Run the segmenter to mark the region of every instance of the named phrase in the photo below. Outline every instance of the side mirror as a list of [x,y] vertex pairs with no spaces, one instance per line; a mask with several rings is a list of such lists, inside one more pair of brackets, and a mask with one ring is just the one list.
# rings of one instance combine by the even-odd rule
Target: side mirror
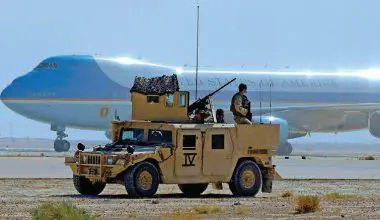
[[127,145],[127,152],[131,154],[133,154],[135,150],[134,147],[133,147],[129,145],[128,147]]
[[78,143],[77,148],[78,150],[82,151],[86,148],[85,147],[82,143]]

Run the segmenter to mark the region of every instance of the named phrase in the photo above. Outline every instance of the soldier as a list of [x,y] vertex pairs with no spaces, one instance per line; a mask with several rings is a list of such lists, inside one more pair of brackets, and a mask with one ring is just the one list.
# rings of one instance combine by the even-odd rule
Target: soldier
[[241,83],[239,86],[239,92],[237,93],[232,97],[230,109],[234,115],[234,119],[237,124],[252,124],[252,122],[248,119],[250,112],[249,105],[250,107],[249,101],[245,94],[247,90],[247,86],[245,84]]
[[223,109],[217,109],[216,112],[216,117],[217,123],[225,123],[224,118],[224,113]]
[[199,110],[198,109],[195,113],[194,119],[196,123],[200,123],[200,124],[204,123],[204,118],[202,116],[202,112]]
[[201,124],[205,123],[205,119],[209,117],[210,115],[210,113],[206,110],[198,110],[200,109],[196,110],[194,120],[195,118],[196,123],[200,123]]

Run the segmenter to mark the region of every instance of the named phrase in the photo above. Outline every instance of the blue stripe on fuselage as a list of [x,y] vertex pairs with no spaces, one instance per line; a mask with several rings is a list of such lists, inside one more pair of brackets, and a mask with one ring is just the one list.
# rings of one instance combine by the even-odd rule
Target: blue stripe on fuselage
[[[114,82],[107,77],[99,67],[92,56],[59,56],[55,57],[51,57],[43,61],[39,64],[40,68],[37,67],[27,74],[14,80],[9,88],[8,95],[4,98],[11,99],[13,98],[18,99],[22,98],[31,99],[102,99],[127,99],[129,90],[126,88]],[[43,63],[57,64],[55,66],[41,65]]]
[[[344,93],[308,93],[286,92],[278,92],[270,94],[269,92],[249,92],[247,96],[249,100],[257,103],[260,101],[267,102],[271,101],[281,103],[318,103],[325,104],[329,103],[340,104],[345,104],[349,103],[353,104],[380,103],[380,98],[377,94],[369,93],[354,93],[350,94]],[[117,96],[114,90],[102,88],[101,94],[105,94],[100,98],[96,98],[96,94],[100,89],[93,90],[90,97],[86,96],[88,90],[83,91],[81,95],[78,93],[76,97],[68,97],[68,95],[58,97],[58,96],[49,96],[49,93],[45,94],[37,93],[33,95],[26,97],[15,98],[9,97],[4,98],[5,101],[25,101],[48,102],[64,102],[68,103],[83,102],[83,103],[90,102],[96,103],[97,102],[130,102],[130,96],[126,97],[125,94],[129,93],[129,89],[125,87],[121,87],[119,94],[123,94],[122,96]],[[235,93],[231,91],[221,91],[212,97],[217,102],[229,103],[232,97]],[[198,98],[202,98],[211,92],[210,91],[198,91]],[[191,95],[195,93],[195,91],[190,91]]]
[[[284,102],[303,103],[313,102],[314,103],[337,103],[335,104],[344,103],[380,103],[380,98],[379,94],[375,93],[359,93],[351,92],[353,93],[330,92],[324,92],[318,93],[314,92],[271,92],[265,91],[261,92],[255,91],[249,91],[246,95],[248,99],[255,102],[262,101]],[[212,97],[216,100],[220,100],[229,101],[236,92],[228,91],[220,91]],[[198,91],[198,98],[202,98],[210,93],[210,91]],[[191,94],[195,94],[195,91],[191,91],[190,90]]]

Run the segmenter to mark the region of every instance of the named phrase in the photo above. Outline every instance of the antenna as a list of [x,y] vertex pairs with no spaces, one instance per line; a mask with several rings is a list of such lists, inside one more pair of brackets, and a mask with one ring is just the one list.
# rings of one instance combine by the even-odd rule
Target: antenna
[[[270,86],[269,84],[270,88],[270,92],[269,94],[270,98],[269,96],[270,101],[269,99],[270,111],[270,116],[272,116],[272,109],[271,96],[272,82],[271,78],[270,81]],[[271,125],[271,120],[270,123]]]
[[116,120],[120,121],[120,119],[118,115],[117,114],[117,110],[115,110],[114,116],[114,120]]
[[198,65],[199,49],[199,0],[197,3],[197,30],[196,35],[197,33],[196,48],[196,89],[195,100],[197,100],[197,95],[198,79]]
[[262,96],[261,92],[262,94],[261,85],[262,82],[260,82],[259,85],[259,91],[260,89],[259,93],[260,107],[260,124],[262,124]]

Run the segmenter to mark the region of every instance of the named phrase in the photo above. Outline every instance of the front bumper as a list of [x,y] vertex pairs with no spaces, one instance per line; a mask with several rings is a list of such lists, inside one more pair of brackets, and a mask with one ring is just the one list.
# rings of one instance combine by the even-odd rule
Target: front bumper
[[112,164],[108,163],[108,156],[104,155],[96,154],[79,154],[78,157],[65,157],[65,165],[70,167],[74,175],[81,176],[85,177],[93,182],[100,181],[105,183],[109,179],[115,178],[118,174],[125,170],[124,164],[118,164],[117,161],[112,161]]

